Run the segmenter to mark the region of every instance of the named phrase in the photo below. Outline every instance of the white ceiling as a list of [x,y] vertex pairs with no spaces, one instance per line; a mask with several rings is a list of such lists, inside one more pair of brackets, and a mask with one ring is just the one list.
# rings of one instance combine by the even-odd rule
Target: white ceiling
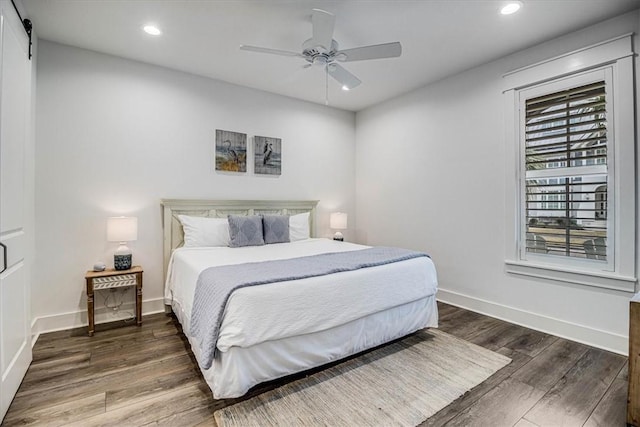
[[[505,2],[500,0],[354,0],[348,1],[301,0],[22,0],[27,14],[40,38],[167,67],[317,103],[325,103],[325,76],[321,68],[302,69],[302,58],[276,56],[240,51],[239,45],[246,44],[300,52],[302,42],[311,37],[311,9],[318,8],[334,13],[336,17],[334,37],[342,49],[395,41],[402,42],[403,52],[400,58],[344,63],[345,67],[362,80],[363,84],[349,92],[342,92],[335,81],[329,79],[329,100],[331,106],[348,110],[357,111],[442,78],[575,30],[640,7],[640,0],[524,0],[524,8],[515,15],[503,16],[497,12]],[[153,22],[163,30],[163,36],[153,37],[141,32],[141,26]]]

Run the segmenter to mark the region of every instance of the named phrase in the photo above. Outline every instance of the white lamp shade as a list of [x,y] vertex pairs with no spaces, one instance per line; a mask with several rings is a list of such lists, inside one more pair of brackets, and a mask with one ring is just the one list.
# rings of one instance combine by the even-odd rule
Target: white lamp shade
[[125,242],[137,240],[137,233],[138,229],[137,224],[137,217],[109,217],[107,221],[107,240],[114,242]]
[[341,230],[347,229],[347,220],[348,216],[347,213],[337,212],[336,213],[332,213],[330,216],[330,228],[334,229]]

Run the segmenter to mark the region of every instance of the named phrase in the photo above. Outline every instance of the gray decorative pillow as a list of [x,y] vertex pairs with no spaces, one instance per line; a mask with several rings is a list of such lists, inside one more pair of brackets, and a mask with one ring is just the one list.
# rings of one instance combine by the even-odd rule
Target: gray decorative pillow
[[266,244],[281,243],[286,243],[290,241],[289,234],[289,215],[263,215],[263,220],[264,240]]
[[229,242],[229,247],[258,246],[264,245],[262,219],[262,217],[258,215],[249,216],[229,215],[228,218],[230,239]]

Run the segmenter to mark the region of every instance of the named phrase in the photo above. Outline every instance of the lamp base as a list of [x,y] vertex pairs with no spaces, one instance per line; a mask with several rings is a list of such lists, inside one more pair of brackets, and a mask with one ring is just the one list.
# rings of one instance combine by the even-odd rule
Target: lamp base
[[344,241],[344,237],[342,233],[339,231],[334,234],[333,240],[338,241]]
[[115,270],[126,270],[131,268],[132,264],[132,251],[126,246],[125,242],[120,242],[120,245],[114,254],[114,266]]
[[115,270],[126,270],[131,268],[132,264],[132,254],[124,255],[116,255],[118,254],[114,255],[114,266]]

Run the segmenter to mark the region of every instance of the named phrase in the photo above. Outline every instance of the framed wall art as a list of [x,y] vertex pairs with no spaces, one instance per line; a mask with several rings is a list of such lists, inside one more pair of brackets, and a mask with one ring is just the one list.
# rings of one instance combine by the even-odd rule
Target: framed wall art
[[281,168],[282,148],[281,139],[261,136],[254,136],[254,171],[256,174],[279,175],[281,174]]
[[216,130],[215,151],[215,168],[217,171],[234,172],[246,172],[247,144],[247,134],[221,130]]

